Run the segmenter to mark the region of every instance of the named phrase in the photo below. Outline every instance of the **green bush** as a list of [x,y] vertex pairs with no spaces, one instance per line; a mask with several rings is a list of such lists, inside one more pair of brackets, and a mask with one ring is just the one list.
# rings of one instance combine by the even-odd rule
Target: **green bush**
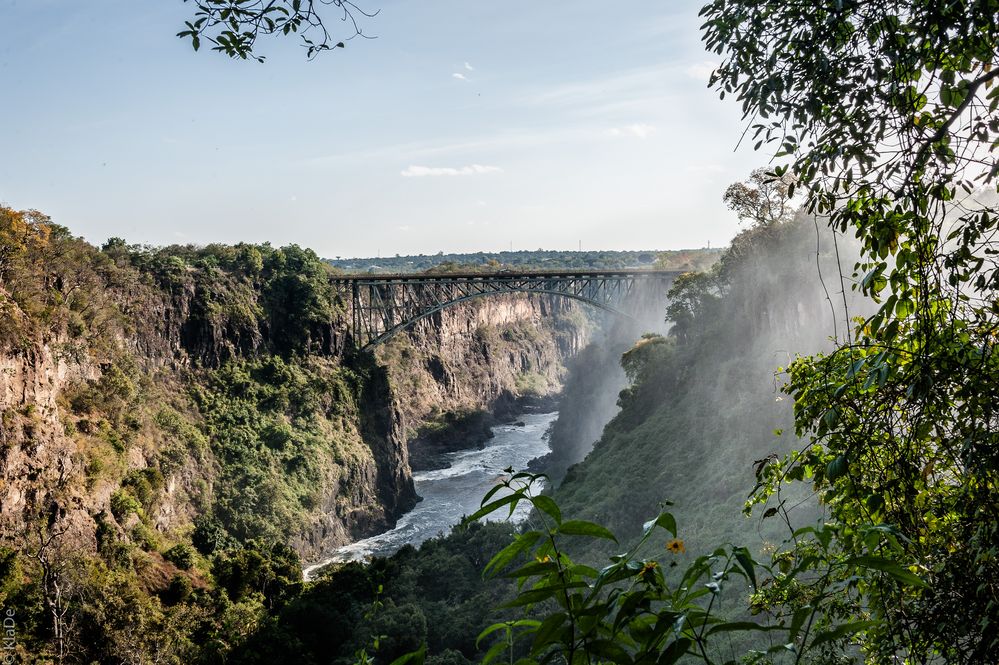
[[182,570],[188,570],[194,566],[195,560],[195,551],[188,545],[184,543],[180,543],[175,545],[165,552],[163,556],[168,561],[172,563]]
[[151,505],[156,491],[162,487],[163,481],[162,473],[156,467],[149,467],[142,469],[134,470],[128,473],[122,482],[122,487],[127,489],[136,497],[143,507],[147,508]]
[[133,542],[145,551],[155,551],[158,547],[159,537],[155,530],[150,527],[145,523],[140,521],[132,530],[131,535]]
[[120,488],[111,495],[110,504],[111,511],[115,518],[120,522],[131,513],[136,513],[142,516],[142,504],[128,489]]

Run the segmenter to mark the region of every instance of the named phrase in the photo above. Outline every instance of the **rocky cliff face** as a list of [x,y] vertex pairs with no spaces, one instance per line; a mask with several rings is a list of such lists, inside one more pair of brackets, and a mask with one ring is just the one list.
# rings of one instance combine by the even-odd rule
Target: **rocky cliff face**
[[69,381],[94,380],[99,374],[99,368],[93,363],[69,363],[55,352],[53,344],[39,343],[16,353],[0,353],[0,493],[0,528],[8,538],[32,532],[33,521],[43,517],[58,519],[78,541],[93,543],[91,512],[108,499],[110,493],[101,488],[89,492],[79,478],[83,470],[76,446],[66,435],[60,419],[59,397]]
[[418,322],[413,328],[387,341],[377,351],[378,359],[387,369],[392,389],[402,415],[413,464],[420,469],[434,464],[434,458],[445,450],[478,445],[487,435],[494,416],[502,418],[514,412],[521,403],[550,399],[560,392],[565,372],[565,362],[585,345],[589,328],[580,306],[572,301],[544,295],[516,294],[481,298],[454,305]]
[[[25,526],[43,523],[73,547],[92,552],[100,548],[100,528],[153,553],[190,539],[191,524],[208,515],[225,515],[226,487],[246,450],[233,448],[229,440],[245,438],[251,459],[267,457],[290,479],[247,476],[245,492],[289,494],[295,520],[269,516],[305,560],[315,560],[332,548],[390,527],[416,500],[410,468],[410,445],[418,455],[427,431],[448,432],[448,422],[509,409],[518,399],[551,397],[560,390],[565,360],[583,346],[588,325],[575,304],[544,296],[491,297],[456,305],[424,320],[378,349],[376,358],[345,356],[342,312],[332,311],[304,326],[310,333],[281,371],[303,374],[302,385],[333,386],[307,405],[283,404],[297,394],[294,386],[281,395],[237,400],[244,392],[265,390],[271,378],[233,383],[233,376],[252,375],[276,353],[275,339],[284,305],[267,301],[259,278],[184,264],[154,278],[126,263],[110,268],[101,253],[75,240],[88,259],[71,270],[90,281],[90,300],[103,316],[79,323],[71,307],[62,319],[32,320],[25,296],[0,284],[1,335],[16,330],[0,343],[0,535],[12,542],[26,540]],[[488,430],[488,417],[473,427],[473,438]],[[67,277],[57,288],[72,289]]]

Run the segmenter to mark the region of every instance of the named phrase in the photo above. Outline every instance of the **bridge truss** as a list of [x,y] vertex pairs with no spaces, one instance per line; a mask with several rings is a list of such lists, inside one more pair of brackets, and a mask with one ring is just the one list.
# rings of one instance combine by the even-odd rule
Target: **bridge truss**
[[495,273],[337,276],[332,284],[349,308],[354,342],[361,349],[377,345],[417,322],[453,304],[475,298],[504,293],[530,293],[547,294],[575,299],[604,310],[626,316],[627,303],[639,294],[652,294],[664,299],[670,285],[679,272],[667,271],[634,270],[630,271],[582,271]]

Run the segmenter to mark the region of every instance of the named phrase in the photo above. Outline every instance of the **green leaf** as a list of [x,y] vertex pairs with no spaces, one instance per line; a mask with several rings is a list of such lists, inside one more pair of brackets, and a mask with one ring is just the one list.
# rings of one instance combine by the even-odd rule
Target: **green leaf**
[[848,559],[847,564],[881,571],[886,573],[898,581],[906,585],[924,588],[928,588],[927,583],[915,574],[904,568],[897,562],[893,560],[874,556],[861,556]]
[[564,535],[583,536],[608,539],[617,543],[618,541],[611,531],[604,527],[589,521],[579,520],[570,520],[565,522],[558,528],[558,532]]
[[755,573],[755,567],[756,563],[753,559],[746,547],[735,548],[734,553],[736,560],[751,582],[754,590],[758,587]]
[[660,655],[657,661],[657,665],[672,665],[677,662],[680,658],[686,654],[693,643],[689,638],[679,638],[667,646]]
[[677,527],[675,517],[670,513],[664,512],[659,515],[655,521],[656,525],[666,530],[676,537],[677,533]]
[[499,657],[508,648],[508,644],[504,641],[499,641],[490,647],[484,656],[482,662],[481,660],[482,665],[487,665],[491,662]]
[[714,625],[707,632],[708,635],[723,632],[747,632],[751,631],[760,632],[766,632],[780,630],[784,629],[780,626],[768,626],[749,621],[743,621],[741,622],[726,622]]
[[550,497],[545,495],[541,495],[532,498],[531,500],[535,507],[541,510],[553,518],[557,524],[562,524],[562,517],[561,512],[556,502]]
[[556,571],[558,567],[554,560],[546,561],[532,561],[519,568],[504,574],[503,577],[518,579],[541,575]]
[[842,624],[830,630],[818,633],[811,643],[810,648],[815,648],[823,644],[834,641],[878,625],[879,622],[867,620],[865,621],[855,621]]
[[796,640],[799,632],[805,621],[811,614],[813,610],[812,605],[804,605],[794,611],[789,631],[788,639],[792,642]]
[[501,606],[510,608],[534,604],[553,597],[559,592],[565,590],[564,585],[552,585],[528,590],[520,593],[517,597]]
[[517,537],[512,543],[501,550],[487,563],[483,571],[483,576],[491,576],[500,571],[519,555],[525,552],[534,546],[540,538],[542,534],[536,531],[529,531]]
[[411,663],[413,665],[423,665],[426,653],[426,645],[424,644],[417,650],[403,655],[392,661],[390,665],[407,665]]
[[514,508],[518,502],[525,498],[523,492],[515,492],[483,506],[477,511],[465,518],[465,522],[473,522],[481,518],[494,512],[500,508],[512,504]]
[[548,616],[541,624],[535,634],[531,649],[532,653],[536,654],[544,650],[551,644],[559,641],[557,637],[567,618],[567,614],[563,612],[557,612]]
[[831,482],[845,475],[848,469],[848,464],[846,456],[841,454],[828,463],[826,470],[826,477]]
[[586,642],[585,649],[588,653],[592,653],[607,659],[620,665],[630,665],[633,661],[626,651],[614,641],[606,639],[599,639]]
[[498,483],[489,490],[483,498],[480,503],[480,507],[488,502],[498,492],[506,487],[506,485],[502,483]]
[[509,630],[509,625],[503,621],[498,623],[495,623],[482,630],[476,639],[476,647],[480,646],[482,640],[489,635],[500,630]]

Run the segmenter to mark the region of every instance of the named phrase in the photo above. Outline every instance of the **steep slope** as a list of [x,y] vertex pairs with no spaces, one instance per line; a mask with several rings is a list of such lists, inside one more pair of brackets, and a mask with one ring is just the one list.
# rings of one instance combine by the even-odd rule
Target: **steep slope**
[[[409,436],[461,413],[485,411],[528,394],[549,395],[558,390],[564,360],[585,336],[585,323],[572,308],[525,297],[468,304],[427,320],[376,358],[351,352],[343,310],[329,286],[329,268],[308,249],[262,245],[144,248],[113,240],[98,250],[39,214],[0,210],[0,602],[19,608],[23,657],[53,658],[70,649],[83,661],[146,660],[168,640],[173,654],[198,652],[198,639],[235,645],[300,578],[299,558],[315,559],[331,548],[388,527],[416,501],[408,457]],[[238,600],[251,622],[227,618],[228,598]],[[419,361],[418,378],[403,361],[404,352]],[[196,610],[197,622],[182,618]]]
[[[668,337],[646,336],[624,355],[622,362],[632,384],[619,394],[619,411],[585,460],[570,469],[554,495],[566,514],[596,520],[630,539],[664,501],[672,501],[689,551],[700,553],[732,539],[749,539],[762,546],[755,526],[740,516],[743,503],[754,482],[753,462],[791,445],[790,434],[774,435],[790,425],[790,403],[779,394],[781,379],[774,373],[797,353],[819,349],[834,330],[830,304],[816,268],[816,234],[811,220],[801,220],[742,232],[712,272],[686,275],[675,283],[668,312],[674,325]],[[829,237],[824,237],[820,259],[828,287],[839,301],[840,284]]]
[[[415,500],[399,418],[379,369],[342,357],[344,342],[322,264],[313,253],[294,247],[279,250],[251,247],[138,251],[112,243],[101,253],[60,229],[42,222],[27,230],[37,244],[17,262],[10,262],[3,286],[4,322],[0,407],[4,412],[3,497],[0,519],[4,534],[47,513],[54,530],[72,529],[62,539],[97,546],[95,516],[116,527],[123,538],[138,529],[179,540],[195,516],[224,523],[228,535],[240,541],[263,537],[293,538],[304,552],[388,524]],[[252,501],[249,487],[260,494]]]

